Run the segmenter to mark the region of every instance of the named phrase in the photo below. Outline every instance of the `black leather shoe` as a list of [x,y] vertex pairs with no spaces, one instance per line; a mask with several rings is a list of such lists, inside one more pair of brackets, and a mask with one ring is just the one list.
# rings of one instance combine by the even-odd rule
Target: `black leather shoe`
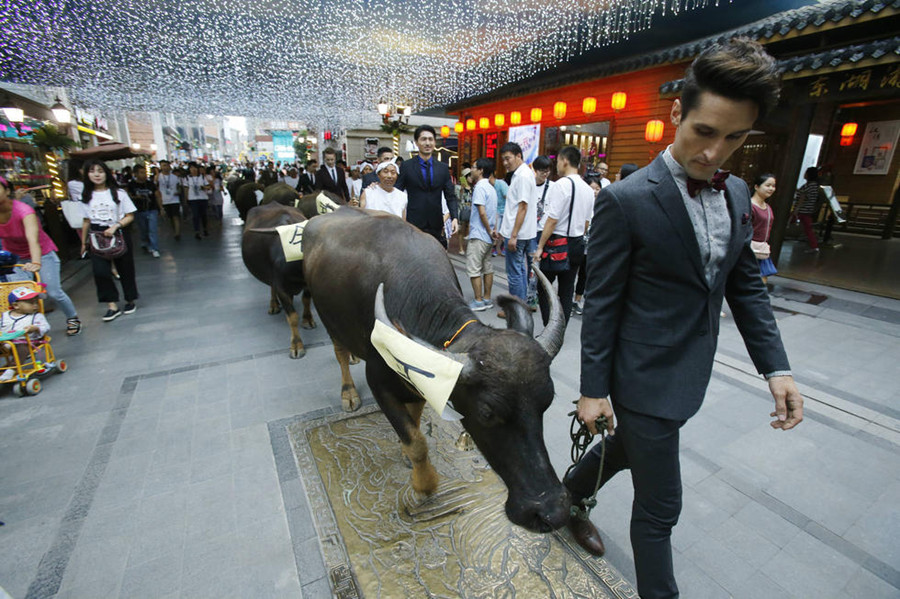
[[567,524],[569,530],[577,543],[589,553],[598,557],[602,557],[605,552],[605,547],[599,532],[590,520],[589,520],[574,515],[569,517]]

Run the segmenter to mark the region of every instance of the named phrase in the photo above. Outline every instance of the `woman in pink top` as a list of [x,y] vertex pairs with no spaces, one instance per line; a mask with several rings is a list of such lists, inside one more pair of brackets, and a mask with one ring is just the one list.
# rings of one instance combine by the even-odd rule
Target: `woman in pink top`
[[776,186],[776,181],[773,174],[766,173],[757,176],[754,182],[754,192],[752,198],[752,217],[753,235],[751,245],[758,260],[763,281],[765,283],[768,277],[778,273],[770,257],[769,238],[774,220],[774,214],[772,209],[766,202],[774,193]]
[[25,267],[10,276],[14,280],[34,279],[32,273],[40,273],[42,282],[46,285],[48,295],[55,300],[67,317],[67,334],[71,336],[79,334],[82,325],[74,305],[68,295],[62,290],[60,275],[60,262],[56,252],[57,248],[52,240],[41,228],[33,208],[25,203],[12,198],[12,187],[4,178],[0,177],[0,240],[5,250],[18,255]]

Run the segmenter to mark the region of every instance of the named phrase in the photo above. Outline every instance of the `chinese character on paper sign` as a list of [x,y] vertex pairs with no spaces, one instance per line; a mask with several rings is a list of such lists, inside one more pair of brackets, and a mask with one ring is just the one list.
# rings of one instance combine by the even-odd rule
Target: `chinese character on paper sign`
[[850,75],[841,83],[840,88],[841,91],[848,89],[856,89],[867,90],[871,76],[871,69],[856,74]]
[[301,245],[302,241],[303,229],[304,228],[297,225],[294,229],[293,235],[288,243],[291,245]]
[[880,85],[881,88],[889,87],[894,88],[900,88],[900,65],[892,69],[884,76],[882,78]]
[[823,76],[818,78],[817,80],[810,85],[809,97],[821,97],[828,94],[828,90],[827,86],[828,78]]

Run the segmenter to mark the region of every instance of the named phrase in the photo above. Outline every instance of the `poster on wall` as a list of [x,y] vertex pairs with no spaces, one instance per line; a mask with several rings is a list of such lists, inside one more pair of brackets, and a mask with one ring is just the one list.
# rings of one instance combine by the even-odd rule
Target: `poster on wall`
[[867,123],[853,173],[859,175],[887,175],[889,171],[900,132],[900,120],[872,122]]
[[517,143],[522,148],[524,163],[531,164],[538,155],[540,144],[540,124],[534,124],[512,127],[509,130],[509,141]]
[[363,152],[365,160],[371,160],[377,158],[377,151],[379,143],[379,138],[364,138],[364,152]]
[[293,135],[291,131],[272,131],[272,141],[274,158],[276,161],[292,163],[296,158],[296,154],[293,145]]

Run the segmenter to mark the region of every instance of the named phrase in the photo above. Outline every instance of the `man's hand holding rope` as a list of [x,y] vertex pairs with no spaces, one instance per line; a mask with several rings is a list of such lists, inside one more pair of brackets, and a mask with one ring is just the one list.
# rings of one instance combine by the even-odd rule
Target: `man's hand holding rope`
[[581,395],[577,403],[576,414],[579,421],[585,424],[593,436],[598,434],[596,423],[598,419],[605,417],[607,432],[612,435],[615,429],[614,416],[612,408],[608,398],[592,398]]

